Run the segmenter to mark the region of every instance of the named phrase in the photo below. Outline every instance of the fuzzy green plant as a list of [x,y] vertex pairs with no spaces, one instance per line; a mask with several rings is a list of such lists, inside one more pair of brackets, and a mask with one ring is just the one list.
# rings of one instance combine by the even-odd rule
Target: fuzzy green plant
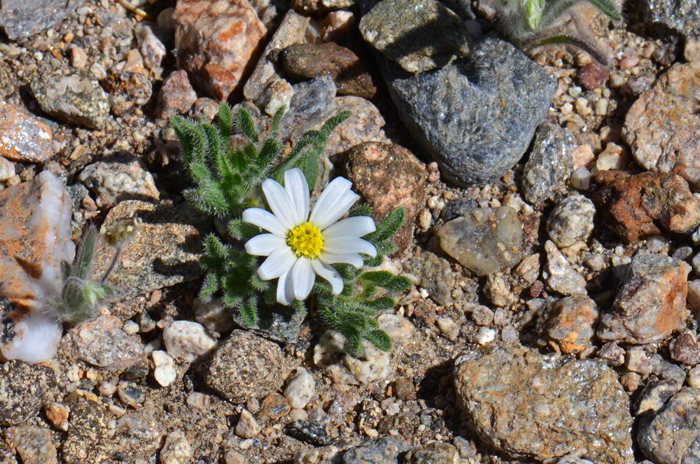
[[[319,131],[306,131],[287,156],[281,159],[282,145],[278,140],[278,127],[284,112],[280,111],[273,118],[269,136],[261,140],[251,115],[242,107],[236,114],[236,138],[230,107],[222,103],[219,114],[219,126],[195,122],[176,116],[170,120],[180,140],[185,164],[195,186],[185,192],[185,196],[195,208],[212,215],[228,219],[228,231],[232,239],[229,243],[211,233],[204,239],[204,252],[199,263],[207,273],[199,297],[205,304],[220,296],[224,305],[237,310],[243,323],[254,328],[258,323],[258,314],[263,309],[281,308],[277,300],[275,282],[261,279],[258,273],[260,258],[247,253],[241,244],[262,232],[259,228],[240,219],[245,209],[267,206],[261,186],[268,177],[282,183],[288,169],[300,168],[310,189],[315,185],[319,170],[319,157],[334,129],[351,115],[348,111],[328,120]],[[309,308],[331,327],[346,337],[348,353],[357,354],[361,353],[361,339],[368,340],[383,351],[391,348],[390,338],[377,327],[376,316],[380,311],[394,307],[391,295],[410,288],[410,281],[404,277],[396,277],[387,272],[367,271],[338,264],[334,267],[342,277],[345,285],[341,295],[333,295],[328,284],[318,278],[310,296],[305,301],[293,300],[290,305],[296,312],[306,315]],[[390,240],[405,218],[404,209],[398,209],[364,239],[375,245],[378,255],[374,258],[366,257],[365,266],[378,266],[385,255],[393,250]],[[351,214],[369,215],[369,208],[354,208]]]
[[621,17],[616,5],[610,0],[495,0],[494,5],[496,9],[500,27],[512,42],[521,49],[530,50],[541,46],[562,44],[575,46],[585,51],[602,64],[612,68],[613,64],[606,54],[595,44],[588,31],[586,26],[577,15],[572,14],[570,19],[577,31],[572,31],[560,22],[561,18],[581,1],[588,1],[612,20],[619,21]]
[[[86,321],[94,317],[98,303],[114,295],[116,291],[106,283],[118,265],[123,248],[138,232],[142,221],[137,218],[129,218],[118,222],[114,226],[107,229],[103,227],[99,233],[94,226],[88,226],[84,233],[82,240],[72,264],[64,261],[61,263],[62,283],[60,294],[49,302],[56,310],[62,321],[75,325]],[[94,275],[93,267],[97,249],[101,238],[115,250],[113,257],[106,272],[100,278]]]

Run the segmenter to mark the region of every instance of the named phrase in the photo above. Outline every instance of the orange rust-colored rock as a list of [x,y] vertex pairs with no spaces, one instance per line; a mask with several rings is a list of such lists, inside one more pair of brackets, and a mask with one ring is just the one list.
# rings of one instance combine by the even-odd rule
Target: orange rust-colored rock
[[4,102],[0,101],[0,156],[11,160],[38,163],[42,163],[53,154],[53,136],[50,128],[35,118]]
[[425,165],[409,151],[399,145],[375,142],[366,142],[351,148],[348,158],[348,178],[354,183],[354,188],[372,208],[375,220],[382,220],[395,208],[402,206],[406,209],[406,220],[396,237],[397,253],[402,253],[411,243],[414,227],[414,222],[419,206],[424,203],[427,172]]
[[647,236],[660,234],[664,230],[677,233],[691,233],[697,228],[700,221],[698,202],[689,190],[688,183],[680,176],[670,173],[655,173],[649,172],[633,175],[619,171],[604,171],[596,174],[592,179],[595,190],[592,198],[599,212],[603,214],[606,224],[610,227],[626,242],[632,242]]
[[560,300],[548,307],[544,316],[538,323],[537,331],[564,354],[578,353],[588,348],[595,332],[594,327],[599,315],[595,302],[587,296],[577,294]]

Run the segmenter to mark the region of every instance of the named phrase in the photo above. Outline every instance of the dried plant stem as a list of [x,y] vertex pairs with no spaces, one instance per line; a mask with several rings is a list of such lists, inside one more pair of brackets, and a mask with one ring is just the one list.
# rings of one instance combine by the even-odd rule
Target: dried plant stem
[[119,4],[129,11],[139,16],[148,21],[156,22],[157,20],[156,18],[142,10],[136,7],[131,4],[126,0],[116,0]]

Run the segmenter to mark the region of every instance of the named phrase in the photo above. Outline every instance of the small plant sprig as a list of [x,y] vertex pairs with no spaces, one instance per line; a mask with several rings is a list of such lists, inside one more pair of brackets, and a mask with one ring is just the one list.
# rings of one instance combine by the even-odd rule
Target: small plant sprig
[[[306,300],[326,323],[346,337],[348,352],[359,355],[363,338],[383,350],[390,350],[390,338],[377,327],[376,316],[380,311],[395,306],[390,294],[410,288],[410,280],[382,271],[364,271],[363,266],[377,266],[394,245],[389,240],[402,224],[405,216],[403,209],[398,209],[376,228],[367,207],[353,209],[352,218],[336,222],[359,197],[349,190],[350,182],[342,178],[335,179],[323,193],[310,214],[309,195],[315,184],[319,169],[319,156],[333,130],[351,114],[347,112],[329,119],[320,130],[306,132],[285,159],[279,160],[283,145],[277,140],[279,123],[283,113],[279,111],[273,119],[269,136],[261,141],[252,118],[243,107],[236,113],[236,125],[245,143],[232,144],[233,126],[230,108],[222,103],[219,116],[219,127],[204,123],[195,123],[179,117],[172,117],[171,122],[181,142],[185,163],[195,186],[185,192],[186,198],[200,211],[229,219],[228,232],[238,244],[228,244],[213,234],[204,239],[204,252],[199,264],[208,272],[199,295],[204,303],[220,295],[224,305],[237,310],[246,325],[256,327],[261,306],[291,305],[296,312],[307,314]],[[262,264],[256,256],[269,256]],[[261,228],[272,233],[261,235]],[[239,247],[245,240],[245,251]],[[270,282],[278,279],[276,287]]]
[[[579,20],[577,15],[572,14],[571,19],[579,32],[567,31],[565,25],[556,25],[557,21],[575,5],[583,0],[496,0],[495,5],[501,29],[515,45],[524,50],[530,50],[540,46],[562,44],[575,46],[589,53],[592,57],[605,66],[612,67],[614,63],[610,59],[594,42],[586,30],[586,26]],[[607,16],[615,21],[620,20],[620,13],[612,0],[587,0]]]
[[[93,226],[87,227],[73,263],[61,262],[62,284],[59,295],[48,303],[57,310],[62,321],[75,325],[82,323],[94,317],[97,304],[101,301],[114,295],[115,291],[106,282],[118,265],[123,248],[138,232],[142,223],[141,219],[134,217],[119,221],[108,229],[103,226],[100,232]],[[101,237],[116,251],[106,272],[98,279],[93,276],[93,266],[97,248]]]

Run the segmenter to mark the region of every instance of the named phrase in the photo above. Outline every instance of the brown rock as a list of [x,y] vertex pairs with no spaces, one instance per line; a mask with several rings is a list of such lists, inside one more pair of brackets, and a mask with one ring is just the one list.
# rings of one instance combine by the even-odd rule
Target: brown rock
[[674,361],[681,362],[693,366],[700,363],[700,347],[697,342],[695,335],[691,332],[685,332],[674,340],[670,351],[671,357]]
[[610,227],[626,242],[632,242],[649,235],[657,235],[661,233],[660,227],[670,232],[683,233],[691,233],[698,225],[698,203],[689,190],[688,183],[680,177],[671,173],[645,173],[632,175],[619,171],[606,171],[597,173],[592,179],[595,189],[592,198],[598,209],[604,215],[606,224]]
[[687,292],[687,276],[691,267],[680,260],[659,254],[643,253],[634,257],[611,310],[602,314],[597,332],[597,337],[604,341],[613,341],[634,344],[647,344],[663,340],[677,330],[683,329],[689,311],[685,307]]
[[675,65],[649,89],[644,91],[628,111],[622,132],[623,138],[631,148],[635,159],[644,169],[665,172],[673,172],[683,177],[695,188],[700,188],[700,117],[698,113],[700,106],[697,96],[700,92],[700,69],[697,63],[679,64]]
[[311,79],[324,75],[329,75],[333,78],[336,85],[338,95],[354,95],[369,99],[373,97],[376,91],[371,78],[364,65],[353,51],[331,42],[324,44],[297,44],[289,46],[283,51],[282,60],[285,75],[293,82]]
[[138,73],[121,71],[117,71],[106,78],[104,86],[106,91],[110,94],[110,101],[112,112],[117,116],[122,116],[135,105],[145,105],[151,97],[152,93],[152,87],[148,77]]
[[610,75],[610,71],[607,67],[602,65],[595,61],[592,61],[581,68],[578,73],[578,77],[581,87],[588,90],[592,90],[597,88],[607,81]]
[[537,331],[562,352],[566,354],[581,352],[590,346],[590,342],[594,334],[594,325],[598,318],[599,313],[595,302],[586,295],[574,295],[560,300],[548,307],[543,317],[538,322]]
[[4,102],[0,101],[0,156],[11,160],[38,163],[42,163],[53,154],[53,136],[50,128],[35,118]]
[[259,420],[264,421],[277,419],[287,414],[291,411],[291,407],[285,397],[278,393],[272,393],[264,399],[260,410],[257,416]]
[[267,32],[265,26],[259,19],[254,9],[247,0],[179,0],[173,16],[175,27],[175,47],[178,51],[177,58],[178,67],[187,71],[195,84],[213,98],[222,101],[227,99],[230,94],[239,84],[247,66],[255,63],[252,59],[261,40]]
[[173,115],[187,113],[197,100],[197,96],[187,77],[187,73],[181,70],[172,73],[165,79],[158,96],[158,105],[157,114],[159,119],[166,119]]
[[354,184],[355,191],[359,192],[372,208],[374,220],[383,220],[395,207],[404,206],[406,213],[406,221],[396,236],[397,253],[401,253],[407,249],[413,237],[414,221],[419,207],[424,201],[427,172],[425,165],[409,151],[399,145],[374,142],[366,142],[352,148],[349,153],[347,169],[349,178]]
[[400,377],[394,381],[393,386],[394,395],[398,398],[404,401],[415,400],[416,396],[415,388],[413,382],[409,379],[404,377]]

